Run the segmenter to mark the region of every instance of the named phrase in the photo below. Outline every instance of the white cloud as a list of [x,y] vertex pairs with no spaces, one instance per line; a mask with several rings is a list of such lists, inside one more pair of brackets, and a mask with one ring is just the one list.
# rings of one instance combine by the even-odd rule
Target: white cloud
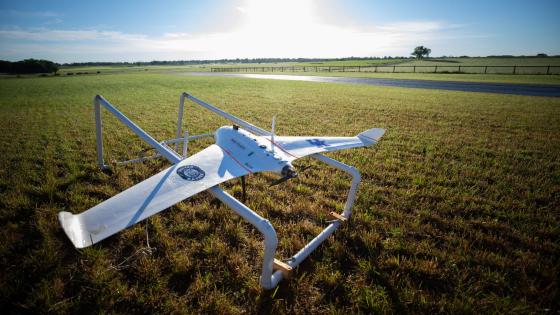
[[400,22],[379,26],[378,28],[385,31],[392,32],[408,32],[421,33],[437,31],[447,28],[449,28],[449,26],[439,21],[406,21],[404,22]]
[[[113,31],[42,29],[26,29],[0,30],[0,42],[4,48],[0,48],[0,58],[2,51],[9,47],[11,42],[19,42],[20,47],[25,47],[26,43],[35,49],[42,45],[65,47],[60,50],[61,57],[56,59],[64,61],[73,61],[82,60],[84,41],[95,48],[99,52],[119,52],[113,59],[120,60],[126,55],[130,60],[146,59],[146,54],[150,52],[167,59],[184,59],[188,56],[198,59],[276,57],[330,57],[392,55],[397,54],[406,55],[412,46],[435,38],[438,31],[445,29],[442,25],[432,22],[416,22],[407,24],[406,29],[395,25],[380,26],[370,29],[360,30],[329,25],[314,25],[301,30],[291,29],[270,29],[266,30],[250,28],[226,33],[202,34],[195,35],[186,33],[166,33],[160,36],[149,36],[142,34],[132,34]],[[88,48],[88,53],[91,54],[92,50]]]
[[50,11],[32,11],[10,10],[0,10],[0,14],[3,15],[8,15],[18,17],[35,17],[48,18],[59,17],[63,15],[61,14],[56,12]]
[[[0,58],[12,58],[39,57],[44,54],[57,61],[62,62],[101,60],[121,61],[165,59],[207,59],[230,58],[283,57],[328,57],[408,55],[412,47],[434,40],[452,30],[461,29],[459,25],[448,24],[441,21],[403,21],[387,24],[356,27],[344,26],[339,23],[327,23],[316,16],[312,0],[289,0],[270,2],[259,0],[248,0],[244,5],[236,8],[244,17],[243,23],[235,29],[209,34],[193,34],[181,32],[165,33],[159,36],[149,36],[144,34],[102,30],[86,29],[70,30],[45,28],[25,29],[16,28],[0,30]],[[13,57],[13,46],[17,46],[21,53],[21,57]]]
[[53,18],[55,19],[51,19],[44,22],[43,25],[50,25],[59,24],[65,21],[61,20],[63,19],[57,18]]
[[146,35],[136,34],[127,34],[119,32],[111,31],[83,30],[60,30],[44,28],[34,28],[25,30],[21,29],[5,30],[0,30],[0,40],[5,39],[12,39],[34,41],[42,42],[65,41],[97,40],[106,40],[131,41],[145,39]]

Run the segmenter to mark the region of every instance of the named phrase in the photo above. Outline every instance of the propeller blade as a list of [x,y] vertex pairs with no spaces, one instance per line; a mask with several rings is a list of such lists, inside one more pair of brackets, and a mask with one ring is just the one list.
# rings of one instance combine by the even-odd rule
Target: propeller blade
[[272,182],[269,187],[272,186],[274,186],[284,182],[292,178],[294,178],[298,176],[298,175],[293,166],[289,165],[285,165],[283,169],[282,170],[281,175],[285,175],[284,176],[280,178],[273,181]]
[[302,168],[299,169],[299,173],[300,173],[308,169],[312,168],[312,165],[307,165],[309,166],[306,166]]
[[274,149],[275,145],[274,143],[275,131],[276,119],[276,115],[274,115],[272,119],[271,134],[271,148],[273,155],[274,153]]
[[271,187],[280,184],[296,176],[285,176],[280,178],[279,178],[271,182],[272,183],[268,186]]
[[242,202],[245,203],[246,201],[246,186],[245,175],[240,177],[241,178],[242,192]]

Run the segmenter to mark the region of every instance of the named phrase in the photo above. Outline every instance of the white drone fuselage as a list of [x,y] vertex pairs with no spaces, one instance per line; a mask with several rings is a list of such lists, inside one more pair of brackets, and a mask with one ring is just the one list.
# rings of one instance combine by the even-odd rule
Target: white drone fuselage
[[215,135],[215,143],[231,157],[242,167],[250,173],[265,171],[275,172],[281,174],[286,168],[293,169],[291,162],[296,158],[277,144],[273,143],[270,137],[259,136],[236,126],[223,126],[216,130]]
[[[357,169],[321,154],[346,149],[371,146],[377,143],[386,131],[380,128],[368,129],[354,136],[337,137],[325,136],[275,136],[275,119],[273,119],[271,132],[259,128],[212,105],[206,103],[186,93],[182,93],[180,101],[176,138],[163,141],[156,140],[134,123],[100,95],[93,98],[96,122],[97,164],[103,169],[108,167],[104,161],[101,115],[102,106],[159,153],[151,157],[143,157],[117,163],[124,164],[140,162],[150,158],[165,157],[172,165],[156,174],[83,212],[76,214],[66,211],[59,212],[58,217],[63,230],[76,248],[84,248],[95,244],[196,194],[207,191],[232,209],[256,228],[264,237],[264,253],[260,282],[264,289],[274,288],[287,272],[296,267],[345,221],[350,217],[361,176]],[[343,212],[338,214],[331,211],[329,225],[286,263],[274,259],[278,242],[276,233],[271,223],[220,188],[221,183],[240,177],[243,184],[245,175],[263,172],[273,172],[282,175],[271,184],[276,185],[297,176],[293,161],[307,155],[350,174],[352,180]],[[219,127],[214,133],[191,136],[186,132],[182,134],[182,117],[186,98],[231,121],[235,125]],[[214,137],[215,143],[192,155],[187,155],[188,141],[207,136]],[[176,151],[182,141],[183,154]],[[167,144],[175,144],[174,150]]]

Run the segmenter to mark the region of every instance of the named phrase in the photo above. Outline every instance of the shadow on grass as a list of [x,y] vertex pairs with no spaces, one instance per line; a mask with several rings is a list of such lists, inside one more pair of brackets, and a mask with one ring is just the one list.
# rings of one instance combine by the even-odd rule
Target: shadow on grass
[[[291,278],[282,280],[277,288],[269,291],[261,290],[257,303],[256,311],[260,314],[268,314],[274,312],[291,312],[293,307],[298,304],[298,296],[307,296],[314,288],[318,288],[324,293],[321,304],[335,303],[340,307],[355,311],[356,301],[360,299],[361,291],[355,289],[352,284],[347,281],[353,278],[360,268],[356,261],[367,260],[373,262],[379,261],[384,251],[379,243],[373,249],[358,236],[350,236],[347,228],[342,228],[339,234],[347,234],[340,236],[344,245],[325,248],[320,248],[298,266]],[[381,270],[377,263],[373,263],[367,273],[366,279],[370,286],[380,286],[387,294],[390,309],[385,309],[397,314],[410,314],[409,310],[399,295],[398,290],[390,280],[391,276],[388,271]],[[340,272],[341,277],[335,281],[321,280],[315,280],[311,275],[321,274],[320,263],[329,265],[326,269]],[[371,305],[359,302],[359,313],[383,312],[383,308],[378,309],[379,305]],[[315,312],[309,309],[305,311]]]
[[192,268],[191,270],[173,273],[169,279],[167,283],[167,287],[172,291],[180,295],[182,295],[186,293],[189,287],[194,280],[196,274]]

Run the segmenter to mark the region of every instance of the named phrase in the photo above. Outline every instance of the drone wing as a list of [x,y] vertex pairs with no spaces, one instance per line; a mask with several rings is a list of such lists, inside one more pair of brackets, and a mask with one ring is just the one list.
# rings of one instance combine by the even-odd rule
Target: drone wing
[[242,167],[217,145],[213,145],[122,192],[86,211],[80,214],[74,215],[68,212],[59,212],[59,220],[65,232],[76,248],[86,247],[96,243],[165,209],[187,198],[225,181],[240,176],[246,175],[248,171]]
[[311,136],[307,137],[293,136],[280,136],[274,138],[274,143],[278,145],[281,149],[296,158],[298,158],[317,153],[334,151],[358,147],[369,146],[376,144],[386,131],[384,129],[374,128],[363,132],[354,137],[315,137]]

